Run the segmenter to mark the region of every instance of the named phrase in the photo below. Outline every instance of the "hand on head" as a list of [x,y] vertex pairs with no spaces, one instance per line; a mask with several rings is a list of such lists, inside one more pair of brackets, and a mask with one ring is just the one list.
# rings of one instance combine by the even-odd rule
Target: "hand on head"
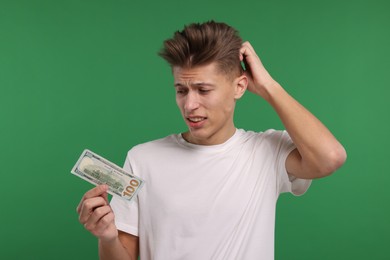
[[244,74],[248,77],[248,90],[264,98],[266,97],[267,89],[277,82],[270,76],[270,75],[263,65],[260,59],[252,46],[249,42],[244,42],[240,50],[240,61],[244,62],[245,68]]

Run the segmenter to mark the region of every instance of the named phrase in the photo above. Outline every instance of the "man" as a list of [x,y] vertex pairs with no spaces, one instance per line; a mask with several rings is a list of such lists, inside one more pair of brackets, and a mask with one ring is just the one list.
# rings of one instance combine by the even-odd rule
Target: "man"
[[[140,255],[144,259],[274,259],[274,227],[276,202],[279,194],[287,191],[297,195],[303,194],[309,186],[312,179],[327,176],[340,167],[346,159],[345,150],[324,125],[285,91],[267,72],[249,42],[243,43],[237,32],[228,25],[211,21],[203,24],[192,24],[175,33],[173,38],[166,41],[160,54],[172,67],[177,104],[188,127],[187,132],[139,145],[129,151],[124,167],[145,180],[145,185],[134,202],[130,203],[114,197],[109,205],[105,185],[98,186],[85,194],[77,208],[80,222],[99,239],[99,251],[101,259],[136,259]],[[269,130],[257,133],[236,128],[233,121],[235,104],[247,89],[265,100],[275,109],[287,131]],[[250,111],[254,120],[261,120],[261,115],[256,111]],[[241,62],[245,64],[245,72],[241,66]]]

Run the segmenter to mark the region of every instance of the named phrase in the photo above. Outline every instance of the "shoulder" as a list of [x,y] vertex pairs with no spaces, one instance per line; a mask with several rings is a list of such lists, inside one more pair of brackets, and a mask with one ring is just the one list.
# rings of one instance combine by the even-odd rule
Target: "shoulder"
[[283,130],[268,129],[262,132],[246,131],[242,130],[241,138],[242,143],[248,147],[252,147],[249,149],[256,149],[256,151],[270,153],[277,153],[282,150],[290,150],[294,145],[287,131]]
[[287,141],[291,140],[291,139],[287,131],[285,130],[281,130],[269,129],[263,133],[263,138],[270,141],[279,143],[280,142]]

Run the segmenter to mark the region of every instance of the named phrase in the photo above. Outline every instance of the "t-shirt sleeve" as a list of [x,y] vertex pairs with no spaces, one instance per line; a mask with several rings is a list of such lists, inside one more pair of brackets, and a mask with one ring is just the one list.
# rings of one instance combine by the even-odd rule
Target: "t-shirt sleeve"
[[[139,216],[138,201],[138,197],[136,197],[130,202],[117,197],[113,195],[110,205],[114,213],[115,217],[115,224],[118,230],[131,234],[138,237],[138,222]],[[123,169],[127,171],[132,172],[132,168],[130,164],[129,155],[128,155],[125,162]]]
[[279,193],[289,192],[296,196],[302,195],[307,191],[311,184],[312,180],[298,178],[287,173],[286,166],[286,160],[288,156],[296,147],[295,145],[286,131],[277,132],[279,136],[278,149],[277,170],[278,176],[277,181],[278,179],[278,189]]

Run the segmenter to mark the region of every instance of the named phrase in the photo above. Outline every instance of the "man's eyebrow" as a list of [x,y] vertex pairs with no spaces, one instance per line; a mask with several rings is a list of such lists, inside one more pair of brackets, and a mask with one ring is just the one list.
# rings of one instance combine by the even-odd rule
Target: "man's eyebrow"
[[[203,87],[207,86],[211,87],[215,87],[215,84],[206,82],[193,82],[195,83],[190,83],[189,85],[195,87]],[[174,87],[184,87],[188,86],[188,84],[183,84],[179,82],[174,84]]]
[[211,83],[207,82],[196,82],[191,84],[194,86],[199,87],[207,86],[214,87],[215,85]]
[[180,83],[176,83],[175,82],[174,87],[181,87],[186,86]]

